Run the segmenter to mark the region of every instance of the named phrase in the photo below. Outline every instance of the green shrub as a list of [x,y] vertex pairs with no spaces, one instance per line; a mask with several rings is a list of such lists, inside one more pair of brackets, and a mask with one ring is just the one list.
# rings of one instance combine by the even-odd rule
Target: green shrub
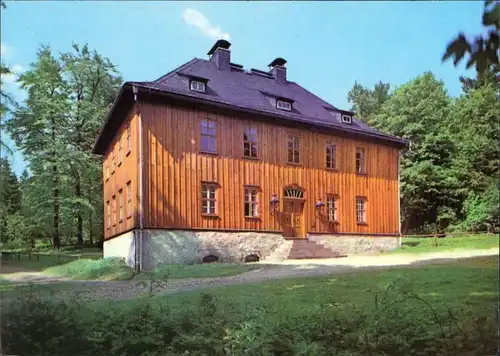
[[395,253],[404,251],[413,252],[428,252],[449,250],[458,249],[487,249],[498,246],[500,240],[498,235],[492,234],[488,235],[457,236],[457,237],[450,236],[442,238],[432,237],[421,238],[415,237],[410,237],[402,239],[402,247],[391,252]]
[[91,341],[87,338],[85,326],[80,320],[81,314],[80,306],[73,298],[70,303],[60,300],[42,299],[39,294],[30,289],[25,292],[17,301],[4,303],[1,312],[1,334],[2,346],[4,354],[27,355],[86,355],[79,350],[86,350],[92,348]]
[[452,310],[436,307],[412,292],[412,285],[401,279],[392,281],[384,288],[372,291],[373,303],[371,308],[338,303],[334,300],[327,304],[319,305],[315,312],[304,313],[300,310],[289,309],[272,302],[264,303],[255,308],[242,309],[229,304],[225,304],[210,294],[202,294],[197,298],[174,307],[161,303],[153,303],[154,299],[149,298],[123,306],[113,302],[104,308],[90,309],[79,304],[76,298],[70,302],[42,300],[31,292],[1,310],[1,333],[4,354],[35,355],[63,355],[170,356],[179,355],[202,356],[230,356],[289,355],[293,356],[352,355],[472,355],[496,354],[498,308],[485,311],[484,315],[472,309]]
[[61,276],[79,280],[103,279],[104,280],[119,280],[130,279],[134,277],[134,270],[127,265],[124,259],[116,257],[100,259],[99,260],[85,259],[76,260],[63,265],[51,267],[45,270],[46,273],[53,275]]

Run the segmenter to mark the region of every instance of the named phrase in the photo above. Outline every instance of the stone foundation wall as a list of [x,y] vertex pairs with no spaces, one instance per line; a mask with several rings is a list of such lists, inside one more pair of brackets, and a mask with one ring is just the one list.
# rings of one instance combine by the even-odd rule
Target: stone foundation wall
[[357,236],[335,235],[310,235],[309,239],[317,242],[333,250],[345,255],[364,253],[368,253],[392,250],[399,247],[399,237],[383,236],[372,237],[370,236]]
[[189,264],[200,263],[205,256],[212,255],[218,256],[220,262],[242,262],[247,255],[256,254],[262,261],[286,241],[281,234],[250,232],[229,232],[207,231],[161,230],[144,230],[142,254],[144,270],[152,270],[160,263],[173,264]]
[[135,268],[135,244],[134,235],[133,231],[128,232],[108,240],[105,240],[103,244],[103,258],[112,257],[121,257],[125,259],[127,264],[131,267]]
[[[286,244],[291,242],[286,240],[278,233],[199,231],[171,230],[146,230],[143,233],[142,247],[140,252],[142,256],[142,270],[152,270],[160,264],[191,264],[200,263],[204,257],[211,255],[217,256],[219,262],[244,262],[246,256],[257,255],[260,260],[284,259],[291,247]],[[310,235],[309,240],[315,241],[336,252],[348,255],[390,250],[397,248],[399,244],[399,238],[384,236],[377,237],[334,235]],[[136,246],[133,232],[128,232],[104,242],[104,257],[124,257],[130,267],[135,267],[135,260]]]

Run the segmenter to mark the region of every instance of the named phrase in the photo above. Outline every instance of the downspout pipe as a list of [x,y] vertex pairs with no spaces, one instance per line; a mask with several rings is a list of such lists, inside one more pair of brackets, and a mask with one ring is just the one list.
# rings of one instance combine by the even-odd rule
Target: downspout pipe
[[398,246],[401,247],[402,245],[402,240],[401,227],[402,223],[401,218],[401,196],[400,189],[401,191],[400,184],[400,172],[401,170],[400,165],[401,155],[401,151],[399,151],[398,154],[398,163],[397,161],[398,167],[397,166],[398,172],[398,193],[397,197],[398,201],[398,212],[397,217],[398,215],[398,221],[399,237]]
[[138,252],[138,263],[136,263],[136,268],[138,272],[143,271],[143,240],[144,220],[143,197],[143,155],[142,132],[142,114],[140,108],[140,104],[138,100],[138,86],[132,85],[133,92],[134,98],[134,102],[138,116],[138,120],[139,150],[139,232],[138,237],[136,243],[136,248]]

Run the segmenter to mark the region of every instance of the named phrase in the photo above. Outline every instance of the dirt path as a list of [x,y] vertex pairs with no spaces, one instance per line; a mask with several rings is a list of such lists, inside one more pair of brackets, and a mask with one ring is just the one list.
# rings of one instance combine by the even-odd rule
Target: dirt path
[[[415,267],[416,268],[429,263],[446,263],[457,259],[484,256],[499,255],[498,248],[486,250],[460,251],[433,253],[415,255],[403,254],[399,255],[355,256],[339,259],[291,260],[273,263],[265,262],[259,263],[262,267],[236,276],[194,279],[171,279],[156,292],[160,295],[174,294],[201,289],[206,289],[239,284],[260,282],[284,278],[331,275],[376,268],[383,269],[399,266]],[[113,282],[89,281],[70,281],[60,278],[49,277],[34,272],[32,273],[22,273],[2,274],[3,278],[15,283],[29,282],[51,284],[63,281],[73,283],[74,287],[64,289],[59,295],[76,295],[84,301],[111,299],[131,299],[148,292],[148,286],[143,286],[136,280]]]

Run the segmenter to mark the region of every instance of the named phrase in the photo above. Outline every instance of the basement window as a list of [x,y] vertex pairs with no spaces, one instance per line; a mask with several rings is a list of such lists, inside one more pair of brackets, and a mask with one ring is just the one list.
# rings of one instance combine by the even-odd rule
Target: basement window
[[277,100],[276,102],[276,106],[277,108],[282,110],[291,111],[292,107],[292,104],[289,102],[281,100]]
[[203,82],[195,80],[191,80],[190,83],[190,90],[204,93],[206,90],[206,84]]

